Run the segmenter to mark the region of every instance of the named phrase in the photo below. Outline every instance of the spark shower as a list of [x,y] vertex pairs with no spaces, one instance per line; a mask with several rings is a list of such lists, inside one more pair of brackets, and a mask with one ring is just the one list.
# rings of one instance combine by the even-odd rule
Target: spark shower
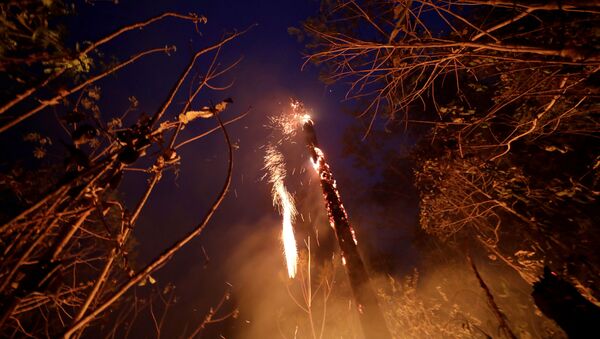
[[[287,141],[300,129],[304,132],[305,140],[313,167],[318,175],[329,220],[330,225],[334,231],[342,254],[342,261],[346,270],[352,290],[363,332],[367,338],[387,338],[391,337],[386,325],[375,294],[370,285],[368,273],[358,251],[356,235],[350,223],[330,167],[326,162],[324,153],[319,147],[313,121],[300,102],[291,101],[292,114],[285,114],[271,118],[271,127],[280,130],[284,137],[277,144]],[[269,175],[269,181],[272,185],[273,202],[283,216],[282,229],[282,239],[289,277],[294,278],[297,268],[297,248],[293,228],[293,222],[297,213],[293,198],[286,188],[284,182],[286,174],[284,157],[273,142],[266,146],[265,165]]]

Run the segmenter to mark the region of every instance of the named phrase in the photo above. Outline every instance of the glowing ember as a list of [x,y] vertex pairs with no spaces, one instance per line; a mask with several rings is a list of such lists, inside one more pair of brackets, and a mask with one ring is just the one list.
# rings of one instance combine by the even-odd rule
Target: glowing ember
[[336,235],[341,252],[342,262],[345,267],[354,296],[365,338],[391,338],[382,313],[377,302],[377,298],[370,285],[368,274],[358,251],[355,233],[349,221],[348,216],[341,200],[337,185],[330,167],[327,163],[323,151],[319,148],[313,121],[299,102],[292,102],[292,109],[297,117],[305,136],[305,140],[310,156],[312,164],[319,177],[326,209],[328,213],[330,223]]
[[273,116],[269,118],[270,126],[279,132],[283,133],[283,140],[286,140],[294,136],[299,130],[302,124],[310,120],[310,115],[303,113],[298,113],[299,110],[303,110],[301,102],[296,101],[292,101],[290,105],[292,109],[292,114],[282,114],[277,116]]
[[273,204],[278,208],[280,213],[283,217],[282,230],[282,239],[289,277],[292,278],[296,275],[298,254],[292,225],[297,213],[292,196],[287,190],[284,184],[284,180],[286,175],[285,164],[282,154],[275,149],[272,145],[268,145],[266,149],[265,162],[265,167],[269,173],[269,181],[272,185]]
[[311,116],[307,114],[305,114],[301,116],[302,125],[303,124],[307,124],[305,123],[311,122],[312,124]]

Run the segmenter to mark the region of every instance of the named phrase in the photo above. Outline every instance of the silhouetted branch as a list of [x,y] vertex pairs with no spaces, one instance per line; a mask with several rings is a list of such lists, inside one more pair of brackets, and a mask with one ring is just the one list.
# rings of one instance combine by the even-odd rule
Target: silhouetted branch
[[471,257],[467,256],[468,261],[481,287],[484,291],[489,305],[500,324],[500,328],[509,338],[513,339],[517,339],[517,336],[513,333],[508,324],[508,320],[504,313],[500,309],[496,303],[492,294],[485,282],[484,282]]

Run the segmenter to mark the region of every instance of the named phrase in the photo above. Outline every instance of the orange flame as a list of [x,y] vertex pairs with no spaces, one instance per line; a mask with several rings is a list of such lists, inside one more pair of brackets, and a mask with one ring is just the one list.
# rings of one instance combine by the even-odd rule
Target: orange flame
[[268,145],[266,149],[265,162],[265,167],[269,173],[269,182],[273,185],[272,189],[273,201],[274,206],[278,207],[279,211],[283,218],[282,227],[282,239],[287,266],[288,274],[289,278],[294,278],[296,274],[298,256],[296,242],[293,229],[293,223],[297,213],[293,199],[291,195],[287,190],[284,184],[284,180],[286,175],[285,164],[283,157],[273,146]]
[[[326,179],[325,173],[329,171],[329,166],[326,162],[324,153],[319,147],[313,146],[313,149],[316,156],[316,160],[310,159],[312,165],[316,172],[320,177],[321,180]],[[354,242],[357,246],[358,243],[354,229],[350,225],[350,231]],[[337,184],[335,180],[333,180],[332,185],[335,191],[335,193],[339,199],[340,194],[337,188]],[[343,204],[340,203],[340,206],[347,219],[347,214]],[[335,228],[332,220],[330,220],[330,227]],[[310,122],[310,116],[306,115],[309,119],[303,121]],[[324,172],[323,169],[327,169]],[[346,259],[342,258],[344,261]]]

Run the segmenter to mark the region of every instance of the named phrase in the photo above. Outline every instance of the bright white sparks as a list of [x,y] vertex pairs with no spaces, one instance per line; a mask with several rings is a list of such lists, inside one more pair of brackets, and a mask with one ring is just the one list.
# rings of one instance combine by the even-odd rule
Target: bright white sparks
[[282,239],[287,266],[288,274],[290,278],[294,278],[297,270],[297,262],[298,256],[296,243],[292,224],[297,213],[292,196],[287,190],[284,184],[284,180],[286,176],[285,163],[282,154],[271,145],[266,146],[265,167],[269,173],[269,181],[272,185],[272,189],[273,203],[278,209],[283,218],[282,227]]
[[281,235],[289,278],[295,278],[297,268],[298,252],[293,227],[297,211],[295,207],[293,198],[286,188],[284,182],[286,175],[285,163],[283,155],[279,152],[275,145],[291,139],[300,129],[303,124],[311,121],[311,117],[307,114],[302,104],[298,101],[291,101],[292,113],[270,117],[270,127],[276,130],[282,134],[283,138],[275,143],[270,143],[266,146],[265,163],[265,168],[268,172],[268,179],[272,187],[273,205],[277,207],[283,219],[282,224],[282,235]]
[[304,108],[302,103],[298,101],[293,101],[289,104],[293,111],[289,114],[285,114],[269,117],[270,126],[274,129],[283,134],[283,140],[287,140],[296,135],[296,134],[301,128],[301,126],[307,122],[311,121],[311,116],[307,114]]

